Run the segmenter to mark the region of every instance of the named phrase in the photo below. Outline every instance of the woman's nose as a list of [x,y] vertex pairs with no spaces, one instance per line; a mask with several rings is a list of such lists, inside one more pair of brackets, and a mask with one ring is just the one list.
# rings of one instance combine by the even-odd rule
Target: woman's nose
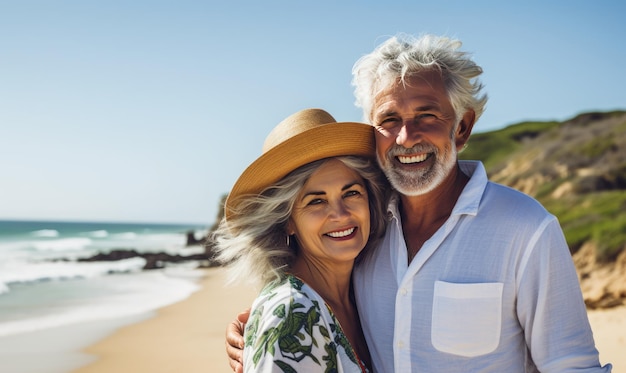
[[331,217],[338,218],[344,217],[350,214],[348,209],[344,202],[343,201],[336,202],[331,204]]

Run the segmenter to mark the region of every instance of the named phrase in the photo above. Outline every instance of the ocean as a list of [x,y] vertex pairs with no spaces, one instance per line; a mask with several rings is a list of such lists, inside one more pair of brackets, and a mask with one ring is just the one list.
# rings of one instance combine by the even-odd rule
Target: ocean
[[[198,289],[197,280],[201,273],[194,262],[168,265],[161,269],[143,270],[145,259],[138,257],[115,261],[101,262],[80,262],[76,259],[90,257],[98,253],[106,253],[116,249],[133,249],[139,252],[162,252],[170,254],[190,255],[203,252],[203,246],[187,246],[186,233],[192,230],[198,239],[206,235],[206,227],[198,225],[78,222],[0,221],[0,344],[9,345],[33,333],[64,327],[69,330],[77,325],[95,324],[100,321],[138,317],[164,306],[182,300]],[[11,358],[0,352],[1,360]]]

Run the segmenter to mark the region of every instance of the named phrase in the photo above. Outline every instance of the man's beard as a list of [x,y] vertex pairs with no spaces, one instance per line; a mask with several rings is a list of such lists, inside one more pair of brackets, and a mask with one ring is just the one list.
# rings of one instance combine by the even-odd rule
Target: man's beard
[[[441,154],[436,147],[429,144],[418,144],[409,149],[403,147],[397,144],[387,151],[384,164],[377,153],[378,163],[393,187],[401,194],[409,196],[414,196],[423,195],[433,190],[440,185],[450,173],[456,165],[457,161],[457,151],[452,140],[449,146]],[[427,153],[434,158],[429,168],[414,170],[404,170],[398,165],[396,157],[402,155],[416,154],[417,153],[423,154]]]

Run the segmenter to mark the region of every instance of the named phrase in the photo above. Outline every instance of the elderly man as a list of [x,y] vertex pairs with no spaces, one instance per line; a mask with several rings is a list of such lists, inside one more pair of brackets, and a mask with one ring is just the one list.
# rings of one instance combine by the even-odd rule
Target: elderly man
[[[374,254],[355,267],[353,282],[360,316],[375,372],[609,372],[612,365],[600,366],[574,266],[558,220],[532,198],[512,189],[488,181],[484,166],[479,162],[458,161],[457,153],[466,145],[474,125],[482,113],[487,99],[477,77],[483,72],[460,47],[460,42],[449,38],[427,35],[420,38],[405,36],[393,37],[359,60],[353,68],[356,103],[363,108],[364,118],[375,128],[378,163],[397,192],[389,207],[390,219],[385,238]],[[238,355],[233,347],[242,342],[234,322],[227,332],[229,357]]]

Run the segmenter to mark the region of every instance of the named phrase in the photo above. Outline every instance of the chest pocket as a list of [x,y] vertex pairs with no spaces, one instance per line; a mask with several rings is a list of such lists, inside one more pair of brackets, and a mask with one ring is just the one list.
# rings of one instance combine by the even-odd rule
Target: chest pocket
[[432,319],[431,340],[433,347],[442,352],[468,357],[483,355],[492,352],[497,348],[500,339],[502,320],[502,301],[503,283],[452,283],[436,280],[434,288]]

